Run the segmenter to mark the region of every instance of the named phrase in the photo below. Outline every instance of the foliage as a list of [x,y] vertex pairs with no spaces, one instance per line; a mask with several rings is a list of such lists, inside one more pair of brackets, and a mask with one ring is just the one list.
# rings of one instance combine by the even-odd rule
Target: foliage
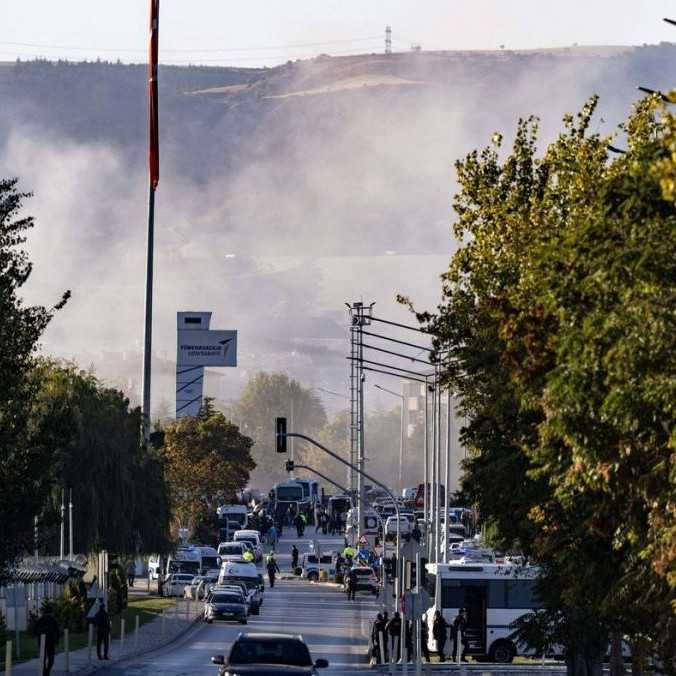
[[71,580],[69,581],[61,595],[55,599],[53,606],[55,618],[62,629],[68,629],[72,633],[79,633],[85,630],[86,622],[86,613],[87,603],[86,594],[83,595],[77,583]]
[[217,506],[234,498],[236,492],[246,487],[251,471],[257,466],[251,456],[252,439],[240,433],[239,428],[207,402],[199,416],[182,418],[168,425],[164,432],[164,445],[163,452],[166,463],[166,476],[170,487],[174,518],[177,526],[193,530],[215,513]]
[[55,312],[66,304],[69,294],[64,294],[60,302],[51,308],[24,305],[19,292],[31,275],[32,266],[25,251],[21,249],[26,240],[26,233],[34,224],[34,218],[20,215],[24,200],[30,196],[17,190],[17,179],[1,179],[0,184],[0,317],[0,410],[0,485],[12,489],[0,491],[0,512],[3,522],[3,536],[0,540],[0,567],[25,550],[33,539],[33,517],[41,511],[49,488],[50,472],[50,449],[39,439],[31,438],[27,415],[28,405],[34,394],[27,377],[33,365],[39,339]]
[[536,158],[537,121],[520,121],[511,154],[500,160],[502,138],[496,134],[493,146],[456,163],[461,190],[455,199],[455,235],[463,242],[443,279],[443,301],[436,314],[418,314],[431,333],[448,382],[458,391],[467,424],[461,433],[472,454],[465,466],[464,492],[496,528],[503,545],[517,544],[544,565],[543,601],[572,666],[589,672],[609,632],[619,632],[636,641],[645,639],[647,620],[652,650],[673,666],[674,626],[670,602],[676,587],[674,534],[676,462],[674,456],[676,384],[676,216],[673,191],[674,123],[653,98],[642,102],[624,126],[630,151],[618,158],[608,158],[608,139],[588,132],[596,102],[593,98],[577,117],[565,117],[565,131]]
[[87,552],[103,549],[119,553],[134,553],[139,549],[156,552],[167,552],[170,546],[168,534],[169,520],[168,490],[165,484],[162,458],[158,452],[140,443],[140,410],[130,408],[128,399],[118,390],[104,386],[93,374],[79,370],[74,365],[43,359],[38,362],[29,376],[35,392],[31,407],[31,428],[52,451],[51,463],[56,478],[53,495],[54,503],[59,499],[59,487],[72,488],[74,511],[74,544],[76,551]]
[[112,615],[119,615],[127,606],[127,594],[128,590],[127,583],[127,578],[124,570],[118,563],[110,567],[109,578],[108,612]]
[[[253,455],[256,465],[256,471],[252,476],[252,484],[268,489],[271,483],[286,480],[287,476],[282,458],[275,453],[274,426],[276,417],[286,417],[288,421],[288,431],[300,433],[316,438],[327,421],[326,413],[319,399],[312,389],[304,388],[298,381],[291,379],[284,373],[269,373],[261,372],[254,375],[247,384],[235,408],[234,418],[238,420],[242,429],[254,440],[255,445]],[[299,457],[303,457],[301,450],[307,447],[306,443],[297,439],[293,442]]]

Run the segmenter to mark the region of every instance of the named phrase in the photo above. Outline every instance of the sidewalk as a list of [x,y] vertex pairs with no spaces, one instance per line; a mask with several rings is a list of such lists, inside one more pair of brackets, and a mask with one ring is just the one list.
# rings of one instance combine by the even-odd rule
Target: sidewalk
[[[127,630],[123,646],[118,636],[110,642],[109,661],[97,659],[95,633],[90,657],[88,647],[70,652],[70,668],[67,672],[65,653],[57,653],[52,671],[52,676],[64,676],[68,673],[84,676],[117,661],[154,651],[167,645],[178,639],[203,617],[203,603],[194,601],[190,602],[179,598],[174,609],[140,627],[137,638],[133,627]],[[40,659],[33,659],[28,661],[12,665],[12,674],[18,676],[41,676]]]

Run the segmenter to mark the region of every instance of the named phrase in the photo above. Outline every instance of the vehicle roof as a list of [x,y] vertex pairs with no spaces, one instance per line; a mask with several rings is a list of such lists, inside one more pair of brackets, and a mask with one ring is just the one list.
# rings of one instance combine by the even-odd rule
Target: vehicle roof
[[299,640],[304,642],[302,635],[298,634],[274,633],[255,633],[243,632],[238,636],[237,640],[242,640],[253,639],[257,640],[266,639],[274,640],[285,639]]
[[260,539],[260,533],[258,530],[248,529],[241,529],[237,531],[236,531],[234,535],[235,538],[239,535],[255,535],[259,537]]

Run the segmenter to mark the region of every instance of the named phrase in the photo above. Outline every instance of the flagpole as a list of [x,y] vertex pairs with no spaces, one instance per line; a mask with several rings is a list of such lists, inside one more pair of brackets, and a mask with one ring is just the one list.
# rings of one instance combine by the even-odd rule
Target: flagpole
[[148,207],[146,273],[144,338],[143,361],[142,408],[142,427],[144,441],[149,442],[151,427],[151,381],[153,297],[154,239],[155,191],[159,181],[159,142],[158,119],[158,46],[159,24],[159,0],[150,0],[148,79],[149,141],[149,184]]

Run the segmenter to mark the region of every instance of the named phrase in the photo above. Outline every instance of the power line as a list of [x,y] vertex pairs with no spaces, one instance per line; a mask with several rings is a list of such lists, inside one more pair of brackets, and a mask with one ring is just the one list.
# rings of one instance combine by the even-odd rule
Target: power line
[[[259,51],[294,48],[315,47],[336,44],[344,44],[377,40],[381,40],[381,35],[357,38],[343,39],[322,42],[302,43],[294,43],[278,45],[222,48],[161,48],[161,53],[209,53]],[[96,47],[68,45],[60,45],[41,43],[22,42],[0,41],[0,45],[63,50],[104,52],[103,51],[127,53],[131,52],[138,53],[146,53],[148,49],[116,47]]]

